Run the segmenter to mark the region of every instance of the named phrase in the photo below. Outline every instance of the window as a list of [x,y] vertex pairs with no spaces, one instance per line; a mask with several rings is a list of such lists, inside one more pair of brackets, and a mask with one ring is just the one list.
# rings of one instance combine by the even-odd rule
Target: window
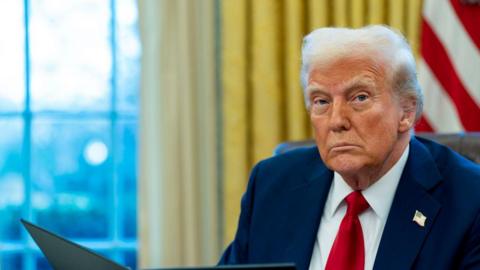
[[0,6],[0,269],[50,269],[39,251],[18,221],[22,217],[92,249],[134,269],[136,268],[136,164],[138,99],[141,49],[139,41],[136,0],[2,0]]

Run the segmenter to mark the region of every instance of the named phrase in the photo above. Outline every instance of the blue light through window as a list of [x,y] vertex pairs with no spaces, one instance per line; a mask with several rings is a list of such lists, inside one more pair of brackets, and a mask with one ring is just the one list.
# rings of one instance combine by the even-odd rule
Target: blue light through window
[[136,187],[137,121],[141,50],[138,33],[136,0],[71,0],[67,1],[49,0],[1,0],[0,6],[0,269],[50,269],[34,244],[20,225],[19,219],[23,217],[131,267],[136,269]]

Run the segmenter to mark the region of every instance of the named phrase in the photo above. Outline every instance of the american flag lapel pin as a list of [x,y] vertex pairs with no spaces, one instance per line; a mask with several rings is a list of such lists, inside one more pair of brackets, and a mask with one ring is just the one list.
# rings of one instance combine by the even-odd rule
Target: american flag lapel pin
[[417,210],[416,210],[414,215],[412,220],[420,226],[424,228],[427,217],[421,212]]

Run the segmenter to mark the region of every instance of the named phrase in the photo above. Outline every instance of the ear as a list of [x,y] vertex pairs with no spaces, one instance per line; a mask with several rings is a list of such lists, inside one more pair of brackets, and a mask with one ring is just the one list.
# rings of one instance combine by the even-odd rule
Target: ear
[[402,107],[403,110],[402,115],[399,122],[398,131],[401,133],[409,131],[413,126],[415,122],[416,110],[416,100],[414,99],[410,99],[403,102]]

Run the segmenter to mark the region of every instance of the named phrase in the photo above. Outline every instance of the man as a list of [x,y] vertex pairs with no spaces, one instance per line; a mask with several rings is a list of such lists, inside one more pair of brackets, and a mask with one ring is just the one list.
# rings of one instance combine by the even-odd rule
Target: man
[[325,28],[314,31],[305,38],[302,53],[302,79],[306,104],[315,133],[316,148],[296,150],[265,160],[255,166],[243,199],[238,229],[234,240],[222,256],[220,264],[295,262],[298,270],[343,269],[480,269],[480,167],[447,148],[431,141],[410,136],[412,129],[422,112],[423,99],[415,73],[415,62],[408,44],[401,35],[384,26],[370,26],[361,29]]

